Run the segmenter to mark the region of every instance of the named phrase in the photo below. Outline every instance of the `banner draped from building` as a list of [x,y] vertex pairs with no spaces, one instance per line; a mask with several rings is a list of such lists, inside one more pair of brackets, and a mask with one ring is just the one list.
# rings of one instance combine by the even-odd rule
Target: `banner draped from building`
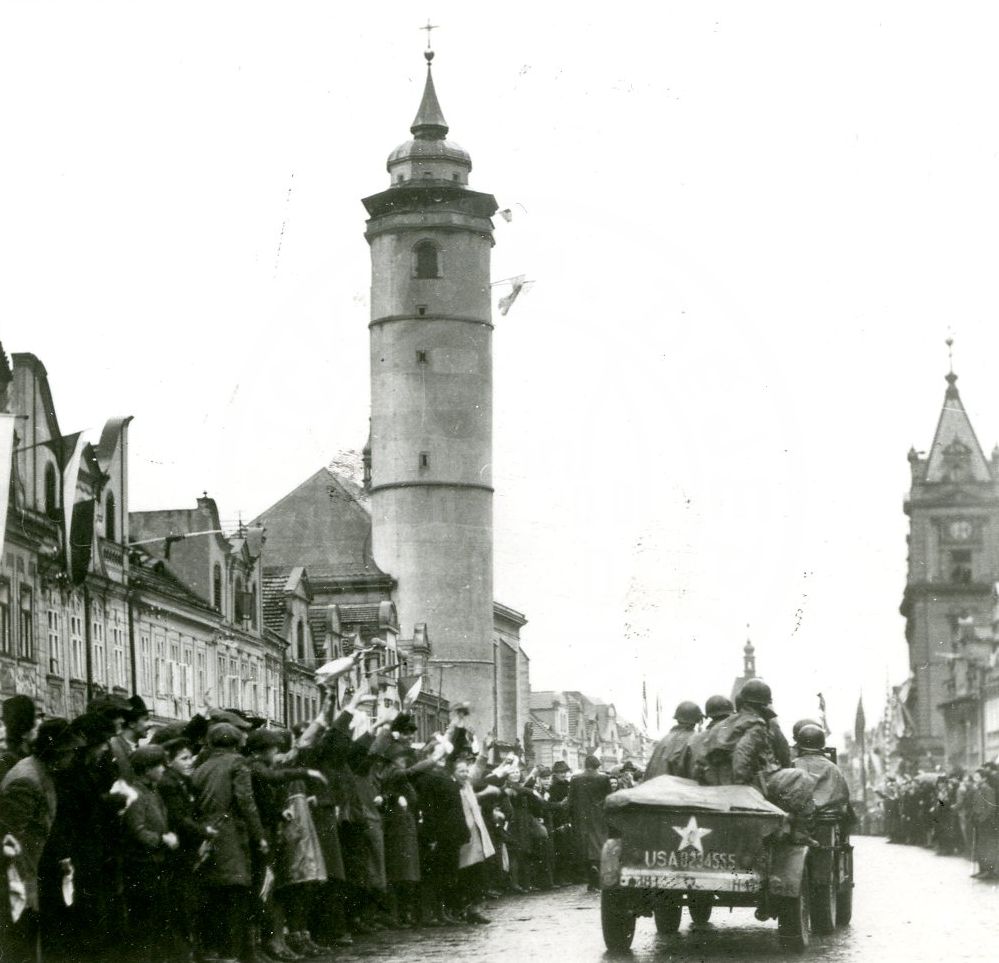
[[9,505],[9,499],[12,464],[15,416],[7,413],[0,413],[0,558],[2,560],[5,537],[6,523]]
[[[72,574],[72,547],[71,536],[78,478],[85,443],[84,432],[80,432],[75,438],[73,452],[63,469],[62,482],[62,492],[64,519],[66,568],[68,573]],[[69,441],[70,436],[64,440]]]

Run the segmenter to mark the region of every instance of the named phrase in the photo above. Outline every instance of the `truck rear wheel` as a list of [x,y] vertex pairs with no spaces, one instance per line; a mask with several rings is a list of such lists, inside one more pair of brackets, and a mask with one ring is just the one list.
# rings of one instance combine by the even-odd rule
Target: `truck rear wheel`
[[851,881],[841,883],[836,900],[836,926],[848,926],[852,917],[852,906],[853,886]]
[[713,907],[712,903],[710,899],[698,898],[693,898],[689,904],[689,913],[693,922],[698,925],[706,925],[710,920]]
[[817,934],[827,934],[832,932],[836,926],[838,898],[836,882],[832,881],[820,883],[813,883],[811,887],[811,899],[810,912],[812,928]]
[[662,935],[674,934],[678,931],[681,921],[682,905],[678,903],[664,903],[654,907],[654,916],[657,932]]
[[781,944],[787,949],[795,951],[805,950],[810,940],[810,917],[809,906],[811,894],[807,869],[802,874],[799,896],[782,898],[778,912],[778,932]]
[[635,915],[618,893],[604,889],[601,893],[601,920],[603,936],[606,948],[611,951],[625,951],[630,949],[633,940],[635,927]]

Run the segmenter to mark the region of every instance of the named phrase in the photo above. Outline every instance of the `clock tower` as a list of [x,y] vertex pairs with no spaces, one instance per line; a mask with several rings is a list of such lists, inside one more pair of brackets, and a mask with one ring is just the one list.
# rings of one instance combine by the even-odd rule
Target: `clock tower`
[[992,619],[992,589],[999,576],[999,448],[987,460],[962,403],[956,384],[957,377],[952,370],[946,377],[947,389],[932,445],[926,455],[910,449],[911,488],[903,507],[910,521],[907,582],[900,611],[906,620],[906,639],[909,651],[910,679],[904,700],[911,730],[902,745],[903,755],[925,765],[928,753],[934,762],[943,762],[947,747],[942,706],[953,694],[948,687],[953,661],[963,659],[961,646],[970,633],[990,631]]

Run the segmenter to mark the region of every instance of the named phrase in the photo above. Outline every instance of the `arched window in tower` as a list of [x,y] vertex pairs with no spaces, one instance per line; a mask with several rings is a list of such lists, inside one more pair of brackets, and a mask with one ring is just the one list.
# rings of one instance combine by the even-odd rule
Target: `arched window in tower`
[[109,491],[105,503],[105,538],[111,541],[115,540],[116,536],[115,512],[116,508],[114,493]]
[[413,277],[421,279],[431,279],[441,277],[440,266],[440,251],[436,244],[428,240],[424,240],[415,245],[413,249]]
[[299,662],[304,662],[306,657],[305,640],[304,625],[303,621],[300,617],[296,624],[296,657]]
[[56,515],[58,508],[58,490],[57,475],[55,467],[51,462],[46,464],[44,478],[44,491],[45,511],[48,516],[53,517]]
[[220,564],[216,563],[213,570],[213,595],[212,600],[215,610],[222,613],[222,572]]

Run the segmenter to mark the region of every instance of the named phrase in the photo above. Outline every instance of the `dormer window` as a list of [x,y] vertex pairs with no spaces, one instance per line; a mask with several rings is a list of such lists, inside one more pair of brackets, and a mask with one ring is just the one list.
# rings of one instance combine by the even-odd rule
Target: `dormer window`
[[441,277],[440,266],[440,253],[437,245],[431,241],[425,240],[418,243],[413,249],[413,277],[420,279],[432,279]]

